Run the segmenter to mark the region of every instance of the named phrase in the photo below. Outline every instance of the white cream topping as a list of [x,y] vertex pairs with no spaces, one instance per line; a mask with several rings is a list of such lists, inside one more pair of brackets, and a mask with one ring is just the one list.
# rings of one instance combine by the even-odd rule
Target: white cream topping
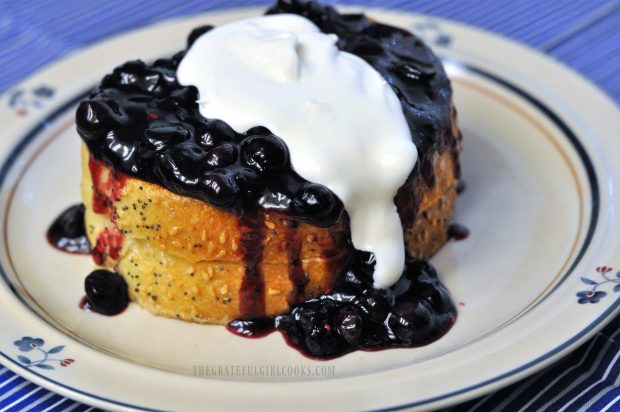
[[372,252],[375,256],[374,287],[387,288],[397,281],[403,269],[405,256],[401,223],[394,202],[394,196],[415,165],[417,154],[398,98],[382,76],[360,57],[336,49],[336,35],[322,33],[312,22],[300,16],[283,14],[248,19],[217,27],[199,37],[180,63],[177,73],[181,85],[193,85],[198,87],[200,111],[205,117],[222,119],[239,133],[258,125],[267,127],[287,144],[293,169],[307,180],[326,186],[340,198],[350,216],[352,241],[355,248]]

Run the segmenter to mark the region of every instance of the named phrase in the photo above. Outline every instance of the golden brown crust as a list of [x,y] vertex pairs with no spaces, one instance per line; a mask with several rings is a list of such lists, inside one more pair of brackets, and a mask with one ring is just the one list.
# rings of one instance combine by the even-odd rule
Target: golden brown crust
[[437,155],[433,163],[436,181],[433,188],[429,188],[420,182],[417,183],[423,185],[423,189],[417,191],[421,196],[420,206],[413,224],[404,228],[405,247],[409,256],[424,260],[429,259],[447,242],[447,230],[457,198],[457,180],[454,176],[454,159],[447,150],[441,155]]
[[[203,323],[225,323],[242,315],[239,293],[246,269],[242,244],[243,224],[235,215],[215,208],[203,201],[175,194],[157,185],[127,176],[120,190],[112,194],[107,181],[112,176],[106,167],[94,183],[89,167],[89,152],[82,148],[83,171],[82,194],[86,209],[85,216],[89,241],[94,246],[105,229],[118,228],[124,237],[117,260],[106,254],[103,264],[124,276],[130,288],[130,298],[154,314]],[[294,284],[290,278],[291,265],[290,242],[299,242],[299,264],[307,281],[300,298],[316,296],[329,291],[333,284],[335,274],[339,273],[350,253],[348,218],[344,217],[333,227],[320,228],[304,223],[297,223],[276,214],[264,213],[264,230],[262,260],[259,266],[264,282],[264,315],[269,316],[286,311],[295,297]],[[412,225],[404,228],[405,245],[409,255],[423,259],[429,258],[445,243],[447,227],[456,198],[457,179],[451,150],[445,150],[434,158],[435,184],[431,189],[418,177],[413,179],[411,192],[420,198],[417,215]],[[93,210],[93,186],[112,200],[106,212],[96,214]]]

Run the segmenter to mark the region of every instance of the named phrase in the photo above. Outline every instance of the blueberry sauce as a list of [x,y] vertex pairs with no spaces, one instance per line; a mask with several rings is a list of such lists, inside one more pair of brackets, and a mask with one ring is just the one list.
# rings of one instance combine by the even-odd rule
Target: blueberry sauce
[[458,241],[466,239],[469,236],[470,232],[468,228],[460,224],[456,223],[451,223],[448,227],[447,231],[447,235],[448,239],[450,239]]
[[262,337],[276,330],[282,333],[288,344],[307,356],[317,359],[331,359],[356,350],[375,350],[399,347],[414,347],[431,343],[445,334],[456,320],[457,312],[447,290],[438,279],[436,271],[428,262],[407,260],[403,275],[395,285],[388,289],[374,289],[372,285],[373,260],[371,255],[361,252],[357,253],[345,272],[339,277],[332,292],[298,304],[290,312],[271,318],[232,321],[227,325],[227,330],[244,337]]
[[93,186],[92,208],[94,213],[101,214],[110,213],[112,221],[116,220],[113,208],[113,202],[119,200],[121,195],[121,191],[125,184],[126,176],[122,173],[113,169],[106,168],[104,163],[95,159],[90,154],[88,164]]
[[457,194],[461,194],[466,190],[467,186],[464,180],[462,178],[458,180],[457,189],[456,187]]
[[59,215],[50,226],[47,232],[47,238],[49,243],[55,248],[68,253],[77,254],[90,254],[90,246],[86,236],[84,220],[84,213],[85,209],[83,204],[77,204],[68,208]]
[[[76,118],[78,132],[94,157],[119,172],[158,184],[176,193],[204,200],[217,207],[237,214],[252,213],[259,209],[274,210],[289,217],[321,227],[333,226],[343,214],[343,203],[326,187],[306,181],[297,174],[290,162],[286,143],[264,127],[259,126],[237,133],[224,120],[204,118],[199,112],[197,88],[180,86],[176,78],[176,69],[185,52],[181,51],[169,59],[160,59],[151,64],[133,60],[120,66],[104,78],[98,87],[77,107]],[[311,2],[292,0],[281,0],[268,10],[268,14],[292,13],[304,16],[313,22],[324,32],[338,35],[338,47],[365,60],[381,74],[392,87],[399,100],[420,157],[408,180],[420,175],[428,186],[434,185],[435,179],[432,163],[433,155],[448,147],[457,147],[452,130],[451,87],[440,62],[419,38],[404,30],[371,21],[361,14],[339,14],[334,8]],[[188,48],[199,35],[208,31],[212,26],[202,26],[189,35]],[[401,199],[415,205],[410,207],[401,202],[410,212],[415,212],[416,197],[412,194]],[[411,180],[403,186],[412,186]],[[455,168],[459,158],[455,155]]]
[[285,245],[289,268],[288,266],[289,279],[293,287],[287,300],[290,306],[305,300],[304,288],[308,281],[301,264],[301,247],[302,245],[301,238],[297,230],[298,222],[292,221],[285,221],[286,225],[285,234],[286,243]]
[[240,223],[240,230],[242,235],[240,241],[240,249],[244,256],[245,270],[239,292],[240,312],[242,317],[253,317],[257,318],[263,316],[265,307],[264,296],[264,280],[261,272],[260,263],[262,259],[263,245],[262,241],[264,236],[265,227],[262,213],[257,213],[252,215],[246,214],[242,216]]
[[92,272],[86,277],[84,286],[86,295],[80,303],[80,308],[105,315],[115,315],[120,313],[125,310],[129,303],[129,297],[127,284],[122,276],[116,273],[102,269],[97,269]]
[[116,227],[104,229],[98,237],[95,246],[92,251],[92,258],[97,265],[103,265],[107,256],[113,259],[119,259],[124,238],[121,231]]

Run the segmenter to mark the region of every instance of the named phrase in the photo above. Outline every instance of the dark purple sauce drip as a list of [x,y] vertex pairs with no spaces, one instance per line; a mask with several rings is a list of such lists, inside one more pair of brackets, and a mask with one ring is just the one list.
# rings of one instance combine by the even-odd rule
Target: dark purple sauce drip
[[373,262],[366,253],[356,252],[357,256],[335,286],[333,292],[299,304],[289,312],[275,317],[252,320],[235,320],[228,325],[228,330],[243,337],[262,337],[275,330],[280,331],[290,345],[309,357],[319,359],[331,359],[356,350],[375,350],[400,347],[415,347],[430,343],[438,339],[448,331],[456,320],[457,312],[447,290],[438,279],[435,269],[427,262],[408,260],[403,274],[398,282],[389,289],[382,290],[374,289],[372,283]]
[[240,248],[242,253],[245,266],[245,272],[241,284],[239,294],[241,316],[246,318],[264,316],[265,307],[264,296],[264,280],[260,265],[262,259],[263,249],[263,242],[265,226],[262,213],[257,213],[251,215],[247,214],[242,216],[240,220],[240,230],[242,235],[240,241]]
[[448,226],[447,233],[448,238],[454,240],[458,241],[466,239],[469,236],[470,232],[468,228],[460,224],[452,223]]
[[293,287],[288,298],[288,302],[290,306],[303,301],[305,297],[304,290],[308,280],[303,270],[301,262],[301,250],[302,242],[299,233],[296,229],[298,226],[298,222],[288,220],[287,231],[285,235],[286,243],[286,251],[289,264],[288,271],[290,280]]
[[457,194],[461,194],[465,191],[467,186],[466,185],[465,181],[463,179],[459,179],[458,181],[457,188],[456,187]]
[[90,254],[90,246],[86,236],[84,218],[84,204],[77,204],[68,208],[59,215],[50,226],[46,234],[48,242],[55,248],[68,253],[77,254]]
[[[256,127],[238,134],[222,119],[206,119],[199,113],[197,88],[180,86],[176,78],[176,69],[185,52],[181,52],[169,59],[160,59],[149,65],[139,61],[128,62],[104,77],[100,85],[78,107],[76,117],[78,131],[93,156],[120,172],[159,184],[174,192],[204,200],[215,206],[238,214],[251,213],[260,208],[278,211],[292,218],[323,227],[332,226],[344,212],[342,202],[329,190],[323,186],[306,181],[293,171],[285,143],[264,127]],[[434,173],[431,166],[433,154],[456,138],[451,132],[451,87],[440,62],[422,41],[407,31],[370,21],[363,15],[341,15],[332,8],[315,3],[292,0],[278,2],[267,14],[293,13],[305,16],[319,26],[322,31],[338,35],[338,47],[365,60],[380,73],[392,87],[399,99],[420,158],[410,178],[419,174],[421,167],[425,169],[423,176],[427,185],[434,185]],[[195,29],[188,39],[188,47],[201,34],[210,30],[210,25]]]
[[125,311],[123,310],[122,310],[116,313],[105,313],[99,312],[93,308],[87,296],[83,296],[80,300],[78,307],[83,310],[89,312],[97,313],[97,314],[105,316],[114,316],[119,315]]
[[227,330],[235,334],[248,338],[260,338],[266,336],[275,331],[274,322],[272,318],[259,318],[252,320],[233,320],[226,325]]

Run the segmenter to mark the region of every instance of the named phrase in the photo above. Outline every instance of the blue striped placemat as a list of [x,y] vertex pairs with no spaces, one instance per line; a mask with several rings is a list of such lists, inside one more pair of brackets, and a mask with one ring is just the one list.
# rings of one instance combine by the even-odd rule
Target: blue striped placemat
[[[390,7],[448,18],[484,28],[518,40],[547,53],[586,75],[617,101],[620,101],[620,0],[531,0],[509,1],[483,0],[474,2],[469,0],[342,0],[340,4],[363,4],[373,7]],[[111,35],[166,19],[227,7],[270,4],[261,0],[108,0],[104,2],[96,0],[0,0],[0,93],[7,90],[24,78],[47,64]],[[484,397],[448,409],[452,411],[527,410],[570,411],[619,411],[620,405],[620,318],[617,318],[594,338],[562,360],[525,380]],[[97,410],[43,389],[0,366],[0,412],[17,411],[86,411]]]

